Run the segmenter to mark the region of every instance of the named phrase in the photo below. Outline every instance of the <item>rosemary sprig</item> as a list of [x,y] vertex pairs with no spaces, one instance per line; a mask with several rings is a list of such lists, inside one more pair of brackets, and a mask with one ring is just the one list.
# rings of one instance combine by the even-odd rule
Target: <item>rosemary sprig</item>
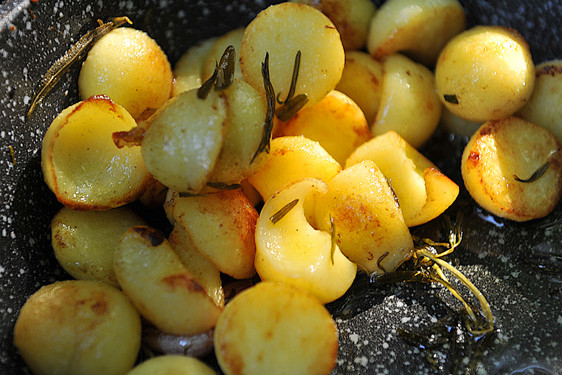
[[275,111],[275,92],[270,80],[269,67],[269,53],[266,52],[265,60],[262,63],[261,68],[265,91],[266,96],[267,108],[266,117],[262,126],[263,130],[262,138],[259,145],[250,162],[251,164],[260,153],[264,152],[268,153],[270,148],[270,142],[273,129],[273,122]]
[[236,53],[233,46],[229,45],[225,49],[221,57],[220,62],[215,62],[215,68],[211,77],[204,82],[197,92],[197,97],[200,99],[206,99],[212,88],[215,87],[215,90],[220,91],[227,89],[233,82],[235,71],[235,59]]
[[331,262],[333,266],[334,264],[334,256],[336,248],[336,229],[334,221],[332,216],[330,214],[329,218],[330,220],[330,224],[331,244],[331,252],[330,250]]
[[301,94],[294,96],[296,89],[297,82],[299,74],[301,57],[301,51],[299,50],[296,55],[294,63],[292,76],[291,81],[290,88],[285,101],[280,101],[277,96],[277,102],[282,105],[275,111],[276,116],[282,121],[285,122],[291,118],[308,102],[308,98],[306,94]]
[[289,212],[296,206],[299,200],[300,199],[294,199],[283,207],[269,218],[272,223],[275,224],[278,222]]

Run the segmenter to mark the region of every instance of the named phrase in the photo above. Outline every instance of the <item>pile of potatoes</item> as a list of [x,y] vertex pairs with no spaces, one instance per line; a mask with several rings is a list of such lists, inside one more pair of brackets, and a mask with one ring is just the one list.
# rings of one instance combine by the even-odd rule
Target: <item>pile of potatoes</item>
[[[206,374],[215,372],[200,360],[176,355],[202,356],[214,351],[221,370],[227,374],[328,374],[335,366],[338,349],[336,325],[324,305],[346,294],[359,270],[372,274],[391,273],[410,257],[414,246],[409,229],[435,219],[453,204],[460,188],[418,150],[431,137],[440,123],[451,131],[471,135],[460,165],[465,186],[476,202],[495,215],[521,221],[544,217],[556,207],[561,193],[560,114],[561,72],[560,62],[547,62],[535,68],[526,42],[515,30],[484,25],[466,30],[464,10],[456,0],[388,0],[377,10],[370,0],[297,0],[268,7],[245,27],[204,41],[189,48],[172,69],[163,51],[147,34],[132,28],[118,28],[100,39],[89,52],[80,72],[79,91],[83,100],[61,112],[48,128],[42,147],[42,168],[46,183],[64,206],[52,221],[52,242],[56,259],[74,279],[42,287],[24,304],[14,330],[15,344],[29,367],[35,374],[154,374],[165,373]],[[150,226],[128,206],[135,201],[161,208],[173,228],[168,234]],[[223,52],[232,45],[236,54],[232,83],[218,85]],[[166,353],[134,367],[140,346],[156,340],[151,349]],[[296,97],[305,98],[301,109],[282,120],[273,114]],[[224,280],[242,285],[238,294]],[[200,87],[212,84],[204,95]]]

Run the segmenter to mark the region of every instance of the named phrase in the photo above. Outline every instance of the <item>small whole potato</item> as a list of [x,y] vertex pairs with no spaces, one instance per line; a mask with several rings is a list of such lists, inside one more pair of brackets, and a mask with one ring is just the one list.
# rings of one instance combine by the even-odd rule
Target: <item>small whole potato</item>
[[486,122],[473,134],[462,155],[461,171],[465,186],[473,199],[485,209],[495,215],[516,221],[526,221],[546,216],[557,206],[562,194],[562,163],[561,146],[554,134],[539,126],[514,116],[505,119]]
[[477,26],[459,34],[448,42],[442,51],[436,63],[435,74],[437,88],[440,99],[452,113],[467,120],[479,122],[504,118],[517,112],[527,103],[532,94],[535,81],[535,68],[527,42],[516,30],[498,26]]
[[131,28],[118,28],[110,32],[95,43],[83,64],[80,73],[78,84],[81,98],[85,99],[93,95],[105,94],[125,108],[136,119],[140,119],[145,111],[151,112],[158,108],[171,97],[173,77],[170,64],[166,56],[158,44],[145,32]]
[[79,280],[69,280],[54,283],[43,287],[33,294],[22,307],[14,328],[14,343],[30,369],[36,375],[66,374],[70,375],[93,374],[121,375],[132,368],[137,357],[141,340],[141,325],[139,315],[127,298],[118,290],[106,284],[93,281]]
[[206,364],[197,358],[180,355],[165,355],[151,358],[137,366],[125,375],[206,375],[216,375],[215,371]]

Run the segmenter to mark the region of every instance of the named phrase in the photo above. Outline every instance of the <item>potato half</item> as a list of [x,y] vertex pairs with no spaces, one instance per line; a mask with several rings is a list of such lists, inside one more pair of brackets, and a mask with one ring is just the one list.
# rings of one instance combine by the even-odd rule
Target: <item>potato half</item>
[[14,344],[33,374],[40,375],[60,374],[65,375],[96,374],[121,375],[132,368],[137,357],[141,341],[141,324],[139,314],[122,292],[106,284],[93,281],[79,280],[69,280],[46,285],[33,294],[22,307],[14,327]]
[[[255,265],[260,278],[265,281],[277,281],[296,286],[312,293],[323,304],[331,302],[340,297],[348,290],[355,278],[357,269],[356,265],[346,258],[335,243],[332,243],[331,233],[317,230],[311,226],[307,217],[314,217],[314,207],[316,203],[316,196],[327,193],[328,187],[322,180],[312,179],[304,179],[288,186],[276,194],[265,203],[256,226],[256,254]],[[274,219],[279,212],[296,199],[296,204],[284,215],[278,219]]]
[[64,207],[56,214],[51,223],[51,234],[53,250],[58,262],[73,278],[80,279],[101,281],[118,288],[117,280],[113,271],[113,254],[123,234],[130,228],[136,225],[142,225],[146,222],[127,207],[122,207],[106,211],[77,211]]
[[264,84],[262,74],[262,65],[268,52],[269,60],[270,79],[276,94],[284,100],[289,92],[295,59],[298,51],[302,53],[299,73],[295,95],[306,94],[309,100],[309,105],[317,103],[329,92],[334,89],[340,79],[344,65],[344,51],[340,36],[336,28],[329,18],[316,9],[307,5],[285,2],[267,8],[258,14],[246,28],[240,49],[240,65],[244,80],[265,96]]
[[471,121],[480,122],[505,118],[520,110],[528,101],[532,94],[535,81],[535,68],[527,42],[518,32],[513,29],[497,26],[477,26],[461,33],[449,41],[441,52],[435,67],[436,84],[440,99],[449,110],[458,116]]
[[184,266],[165,238],[163,234],[147,226],[135,226],[124,234],[114,255],[114,270],[120,286],[141,314],[145,318],[165,333],[177,335],[191,335],[206,332],[214,326],[222,309],[218,307],[204,289]]
[[95,96],[71,106],[62,111],[50,125],[43,140],[41,155],[41,162],[44,179],[49,187],[55,194],[60,202],[73,209],[92,209],[103,210],[120,206],[135,200],[142,194],[150,179],[138,146],[117,148],[112,139],[113,132],[126,131],[136,126],[136,122],[126,110],[105,96]]
[[392,272],[409,257],[409,253],[413,248],[412,239],[394,195],[385,177],[373,161],[365,160],[344,170],[327,183],[329,188],[328,193],[317,196],[316,207],[316,223],[318,228],[329,232],[331,228],[331,218],[335,226],[336,242],[343,254],[356,263],[358,267],[369,273],[377,273]]
[[554,134],[539,126],[513,116],[505,119],[485,122],[471,138],[462,155],[461,171],[467,190],[477,203],[490,212],[498,216],[517,221],[525,221],[546,216],[556,207],[562,194],[562,161],[561,146]]
[[85,99],[95,95],[106,95],[125,108],[136,119],[143,117],[145,112],[151,113],[165,103],[171,97],[173,77],[170,64],[166,56],[160,47],[149,35],[142,31],[124,27],[115,29],[104,36],[94,44],[82,66],[78,83],[81,98]]
[[238,294],[225,308],[218,321],[215,331],[215,353],[220,366],[226,375],[242,374],[251,375],[276,374],[309,375],[328,375],[335,365],[337,356],[338,346],[336,326],[330,314],[318,300],[308,293],[287,285],[270,282],[262,282]]

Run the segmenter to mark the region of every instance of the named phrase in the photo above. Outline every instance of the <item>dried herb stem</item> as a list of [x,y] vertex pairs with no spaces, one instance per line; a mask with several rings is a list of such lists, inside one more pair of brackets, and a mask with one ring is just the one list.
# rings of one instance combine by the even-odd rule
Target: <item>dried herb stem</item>
[[294,199],[283,207],[269,218],[272,223],[275,224],[278,222],[289,212],[296,206],[299,200],[300,199]]
[[259,145],[250,162],[252,163],[260,153],[264,152],[268,153],[270,148],[270,143],[273,127],[273,123],[275,111],[275,94],[273,86],[270,80],[269,67],[269,53],[266,53],[265,59],[262,63],[261,68],[264,85],[267,106],[266,117],[262,126],[263,128],[262,138]]
[[336,229],[334,221],[332,216],[331,215],[329,216],[330,222],[330,226],[331,232],[330,230],[331,238],[331,252],[330,250],[331,262],[333,266],[334,264],[334,256],[336,248]]

